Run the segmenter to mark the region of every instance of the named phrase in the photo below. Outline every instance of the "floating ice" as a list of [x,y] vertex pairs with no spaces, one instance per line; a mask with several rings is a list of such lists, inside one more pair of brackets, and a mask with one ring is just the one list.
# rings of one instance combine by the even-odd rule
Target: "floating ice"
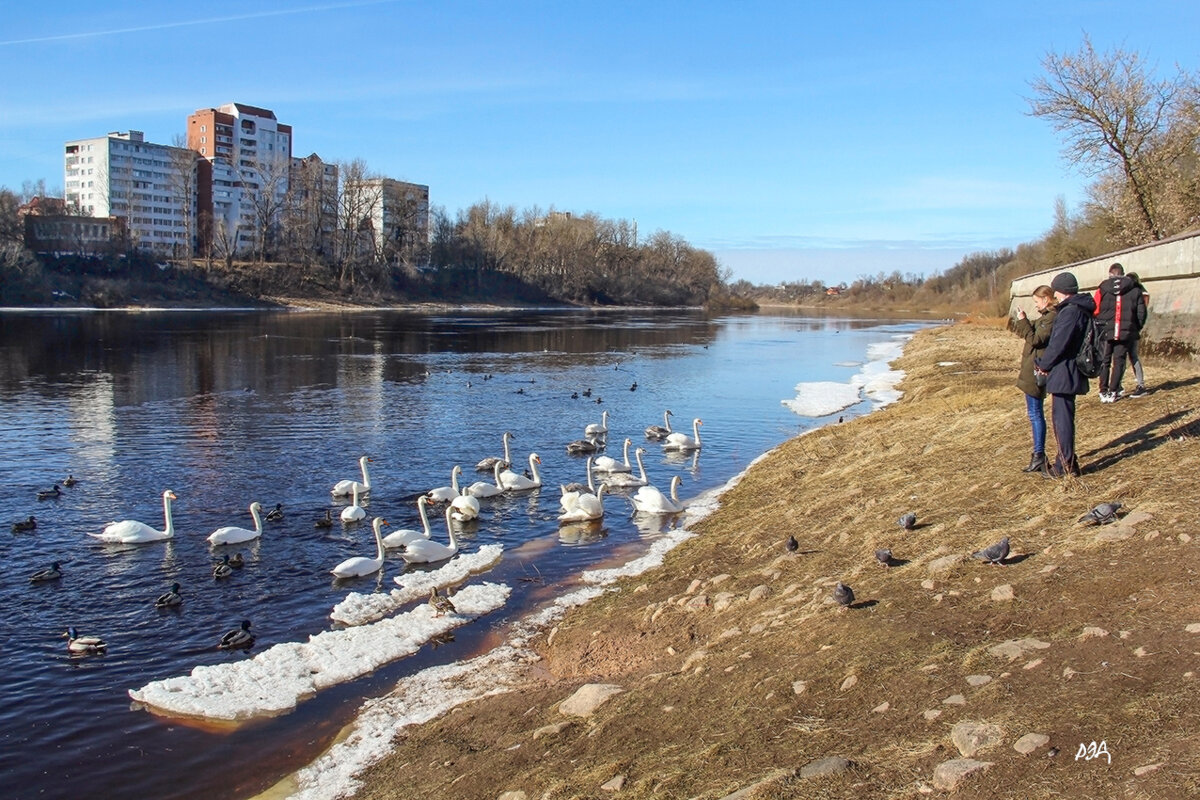
[[485,571],[499,562],[504,548],[500,545],[489,544],[470,554],[457,556],[436,570],[405,573],[393,578],[400,588],[386,593],[366,593],[352,592],[334,607],[330,615],[333,620],[349,626],[361,625],[383,618],[407,603],[428,597],[431,589],[436,588],[440,589],[460,583],[474,573]]
[[809,417],[820,417],[827,416],[854,405],[860,401],[860,389],[857,385],[828,381],[800,383],[795,386],[797,396],[793,399],[787,399],[780,401],[796,414]]
[[503,606],[512,590],[505,585],[487,583],[465,587],[452,597],[457,612],[438,617],[430,606],[424,603],[409,612],[368,625],[313,634],[307,643],[280,643],[244,661],[197,667],[188,675],[156,681],[128,693],[134,700],[169,714],[233,721],[290,711],[302,700],[330,686],[356,679],[387,663],[416,652],[428,640]]

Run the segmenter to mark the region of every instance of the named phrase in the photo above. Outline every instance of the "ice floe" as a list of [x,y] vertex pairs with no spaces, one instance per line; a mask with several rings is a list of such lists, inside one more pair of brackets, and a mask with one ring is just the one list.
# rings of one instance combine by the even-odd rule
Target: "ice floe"
[[876,408],[897,401],[902,394],[895,388],[906,374],[902,371],[890,369],[890,364],[902,354],[904,344],[912,337],[908,334],[899,334],[889,341],[871,343],[867,349],[867,361],[861,365],[860,370],[846,383],[830,381],[804,382],[795,385],[796,397],[782,400],[782,404],[798,415],[814,418],[828,416],[857,404],[865,394]]

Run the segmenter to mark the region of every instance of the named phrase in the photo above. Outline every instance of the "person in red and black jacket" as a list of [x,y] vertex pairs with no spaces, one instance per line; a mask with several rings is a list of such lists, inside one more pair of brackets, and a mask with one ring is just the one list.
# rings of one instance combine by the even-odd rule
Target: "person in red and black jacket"
[[1125,275],[1123,266],[1118,262],[1110,266],[1108,277],[1094,292],[1095,315],[1103,330],[1103,354],[1099,379],[1099,395],[1102,403],[1113,403],[1123,393],[1121,384],[1130,343],[1136,340],[1146,319],[1146,305],[1142,301],[1142,290],[1138,282]]

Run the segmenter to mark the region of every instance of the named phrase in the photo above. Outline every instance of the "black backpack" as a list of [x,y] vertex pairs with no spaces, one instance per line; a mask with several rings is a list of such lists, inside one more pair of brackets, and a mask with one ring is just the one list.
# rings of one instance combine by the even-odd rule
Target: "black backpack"
[[1076,358],[1076,367],[1079,373],[1087,378],[1095,378],[1099,376],[1103,357],[1102,348],[1102,338],[1100,326],[1094,317],[1089,316],[1086,321],[1083,340]]

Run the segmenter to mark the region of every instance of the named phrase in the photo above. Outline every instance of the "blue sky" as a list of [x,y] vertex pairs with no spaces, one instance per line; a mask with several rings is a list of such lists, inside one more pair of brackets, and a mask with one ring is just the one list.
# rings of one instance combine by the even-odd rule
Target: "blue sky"
[[966,253],[1014,245],[1039,237],[1051,224],[1056,196],[1076,208],[1089,178],[1072,170],[1060,156],[1060,139],[1047,122],[1027,116],[1029,88],[1047,51],[1075,51],[1086,31],[1099,51],[1119,46],[1140,52],[1163,70],[1196,69],[1200,2],[889,2],[590,3],[247,0],[194,3],[65,1],[51,4],[4,3],[0,20],[0,187],[40,179],[61,190],[64,141],[140,129],[151,141],[170,143],[192,111],[235,101],[270,108],[294,129],[294,154],[341,160],[360,158],[380,174],[430,185],[431,202],[455,212],[485,198],[521,210],[549,208],[636,221],[642,234],[665,229],[715,253],[736,279],[849,281],[881,271],[928,274],[947,269]]

